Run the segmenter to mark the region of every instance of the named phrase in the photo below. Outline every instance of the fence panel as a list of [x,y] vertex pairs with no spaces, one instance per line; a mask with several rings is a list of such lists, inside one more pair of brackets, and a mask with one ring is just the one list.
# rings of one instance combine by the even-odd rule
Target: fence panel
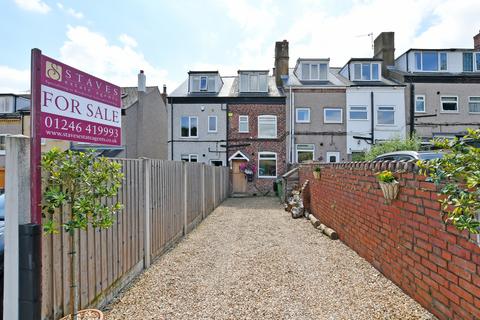
[[[184,225],[188,226],[186,233],[211,212],[228,196],[229,170],[225,167],[214,167],[196,163],[188,163],[160,160],[130,159],[113,159],[121,164],[125,178],[117,196],[106,201],[110,204],[120,202],[124,207],[118,214],[112,227],[106,231],[90,227],[85,231],[81,231],[76,239],[77,243],[80,306],[84,308],[89,307],[98,307],[108,302],[112,295],[128,283],[129,279],[141,271],[145,255],[144,248],[145,230],[150,240],[150,255],[152,259],[161,255],[167,248],[184,234]],[[69,312],[70,267],[69,260],[69,235],[62,232],[55,235],[45,235],[42,242],[43,258],[42,283],[43,288],[42,307],[42,319],[57,319]],[[148,208],[144,207],[145,192],[149,192],[149,201]],[[147,216],[150,222],[148,231],[144,229]],[[149,189],[145,190],[145,178],[149,180]],[[145,170],[148,164],[150,175],[146,176]]]

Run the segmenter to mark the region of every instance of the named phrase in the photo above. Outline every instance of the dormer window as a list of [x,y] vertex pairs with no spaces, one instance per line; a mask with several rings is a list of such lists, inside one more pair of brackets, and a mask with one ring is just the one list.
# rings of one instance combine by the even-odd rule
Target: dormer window
[[304,80],[327,80],[327,75],[328,67],[327,63],[307,63],[303,62],[301,66],[301,73],[302,71],[301,79]]
[[446,52],[426,51],[414,52],[415,63],[415,67],[417,71],[446,71],[448,67],[447,54]]
[[477,71],[475,72],[480,72],[480,52],[464,52],[463,55],[463,71],[466,72],[472,72]]
[[355,63],[354,66],[354,80],[361,81],[377,81],[379,80],[379,76],[380,64],[378,63]]
[[219,88],[221,87],[222,81],[218,73],[214,72],[206,72],[202,73],[193,71],[189,73],[190,77],[189,92],[218,92]]
[[264,71],[263,72],[253,71],[239,71],[239,92],[268,92],[268,72]]

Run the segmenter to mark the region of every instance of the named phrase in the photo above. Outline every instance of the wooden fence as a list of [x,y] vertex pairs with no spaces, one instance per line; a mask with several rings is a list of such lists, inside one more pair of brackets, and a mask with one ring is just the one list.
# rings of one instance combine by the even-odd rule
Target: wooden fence
[[[110,229],[104,230],[90,228],[79,233],[77,254],[79,255],[79,294],[81,307],[101,307],[107,303],[127,284],[156,258],[166,251],[170,246],[191,230],[210,213],[228,196],[229,178],[228,168],[208,166],[203,164],[144,159],[128,160],[115,160],[121,163],[125,177],[122,188],[116,198],[107,201],[118,201],[124,205],[124,209],[118,213],[115,223]],[[42,319],[57,319],[68,313],[69,305],[70,276],[68,234],[63,233],[56,235],[44,235],[42,244],[43,256],[42,289]]]

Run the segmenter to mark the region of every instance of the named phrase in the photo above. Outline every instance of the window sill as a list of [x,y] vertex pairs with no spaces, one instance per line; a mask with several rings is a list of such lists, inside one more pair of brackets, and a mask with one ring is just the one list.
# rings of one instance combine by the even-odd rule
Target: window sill
[[260,137],[260,136],[256,138],[261,139],[277,139],[277,136],[273,137]]
[[193,136],[189,137],[180,137],[180,139],[197,139],[200,137],[196,136]]
[[348,121],[369,121],[369,119],[348,119]]
[[251,132],[247,131],[239,131],[236,133],[240,133],[247,134]]
[[257,176],[258,179],[275,179],[278,177],[276,176]]
[[324,120],[324,124],[343,124],[343,122],[325,122]]
[[457,111],[440,111],[441,114],[458,114],[461,112]]
[[311,121],[296,121],[296,123],[300,124],[304,124],[311,123]]

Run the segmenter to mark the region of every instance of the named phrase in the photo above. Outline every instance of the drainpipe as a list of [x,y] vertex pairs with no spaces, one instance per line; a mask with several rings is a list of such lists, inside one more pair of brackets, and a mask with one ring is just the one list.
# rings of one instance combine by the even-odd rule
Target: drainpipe
[[374,93],[375,92],[371,91],[371,137],[372,145],[376,144],[375,143],[375,139],[374,130],[375,129],[374,122]]
[[225,160],[226,160],[225,165],[228,166],[229,166],[228,161],[229,139],[228,140],[229,126],[229,114],[228,116],[229,110],[229,105],[230,104],[226,103],[226,132],[225,136],[226,144],[226,150],[225,155],[226,153]]
[[295,150],[295,100],[295,92],[291,92],[291,87],[290,85],[291,97],[291,111],[290,109],[291,114],[290,118],[291,124],[291,136],[290,151],[291,163],[293,164],[295,161],[294,152],[295,154],[294,148]]
[[415,110],[415,101],[414,96],[415,86],[414,84],[410,82],[410,139],[415,133],[415,114],[414,116]]

